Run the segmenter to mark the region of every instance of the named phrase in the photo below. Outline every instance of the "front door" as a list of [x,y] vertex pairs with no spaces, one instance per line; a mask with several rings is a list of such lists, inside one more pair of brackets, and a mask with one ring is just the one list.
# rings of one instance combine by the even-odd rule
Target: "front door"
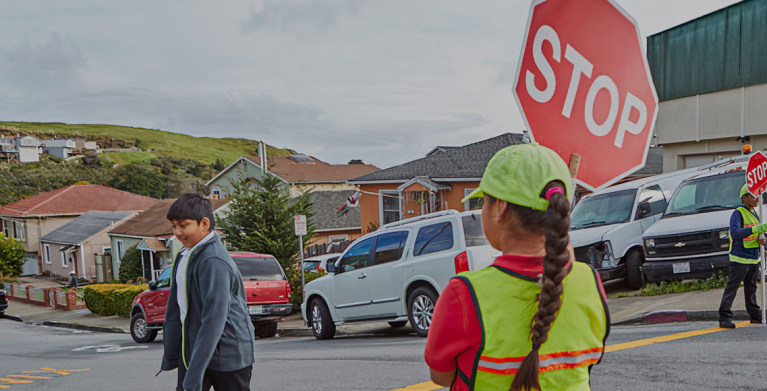
[[333,299],[336,312],[341,318],[347,321],[372,317],[371,302],[368,287],[367,272],[374,238],[368,238],[352,246],[343,256],[336,269],[336,273],[333,277]]

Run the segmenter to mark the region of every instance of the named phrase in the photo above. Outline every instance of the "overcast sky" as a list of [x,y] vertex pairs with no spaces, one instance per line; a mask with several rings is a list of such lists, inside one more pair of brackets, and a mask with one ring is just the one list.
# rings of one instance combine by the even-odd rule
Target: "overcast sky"
[[[511,90],[529,10],[530,1],[382,0],[335,0],[318,1],[264,0],[212,2],[204,1],[4,0],[0,20],[0,120],[19,121],[58,121],[72,123],[103,123],[154,128],[200,136],[249,138],[310,154],[331,163],[344,163],[357,157],[383,168],[420,158],[436,145],[462,145],[509,132],[521,132],[524,126]],[[637,21],[645,37],[735,2],[723,0],[617,0]]]

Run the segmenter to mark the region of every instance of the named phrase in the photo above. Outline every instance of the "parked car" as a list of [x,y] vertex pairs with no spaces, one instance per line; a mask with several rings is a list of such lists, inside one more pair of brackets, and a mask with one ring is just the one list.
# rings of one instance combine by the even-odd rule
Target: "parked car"
[[[242,252],[232,252],[231,255],[242,275],[250,316],[255,328],[255,336],[261,338],[275,336],[277,329],[277,320],[293,311],[290,301],[291,292],[287,277],[279,263],[272,255]],[[150,282],[149,289],[137,295],[134,300],[130,325],[131,335],[136,342],[145,343],[153,341],[156,337],[158,331],[162,329],[165,315],[165,311],[169,295],[172,269],[168,266],[155,281]]]
[[682,181],[700,172],[696,169],[687,169],[636,180],[609,187],[586,196],[575,205],[570,216],[570,238],[574,247],[576,260],[591,264],[599,273],[602,281],[625,278],[631,289],[639,289],[642,285],[640,266],[644,262],[644,257],[641,238],[643,233],[660,218],[673,192]]
[[334,263],[342,253],[329,253],[308,258],[304,260],[304,270],[312,272],[323,272],[327,271],[326,263]]
[[661,219],[648,229],[643,236],[645,262],[642,266],[643,274],[648,282],[694,278],[706,278],[718,272],[727,272],[729,261],[729,221],[733,210],[741,205],[739,190],[745,182],[745,171],[748,156],[724,161],[706,168],[701,174],[687,180],[680,185],[672,197]]
[[354,322],[386,320],[393,327],[402,327],[409,322],[419,335],[427,336],[432,314],[438,296],[451,277],[462,271],[475,270],[489,266],[500,252],[491,248],[483,234],[479,211],[463,212],[448,210],[384,225],[376,231],[358,238],[347,248],[336,262],[327,264],[329,274],[306,284],[304,302],[301,307],[302,316],[306,325],[312,329],[316,339],[326,339],[334,337],[336,325]]
[[7,309],[8,305],[8,297],[6,291],[2,289],[0,289],[0,315],[4,314],[4,311]]

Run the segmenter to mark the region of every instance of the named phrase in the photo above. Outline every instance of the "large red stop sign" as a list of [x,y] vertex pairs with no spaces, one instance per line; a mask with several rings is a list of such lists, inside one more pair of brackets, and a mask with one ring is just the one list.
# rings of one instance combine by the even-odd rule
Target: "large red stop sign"
[[644,166],[657,113],[658,100],[643,50],[642,39],[634,20],[614,2],[606,0],[537,0],[532,4],[514,88],[515,96],[534,141],[553,149],[567,162],[574,152],[581,156],[577,182],[591,190],[607,186]]
[[767,157],[760,151],[758,151],[749,157],[746,173],[746,182],[748,190],[752,195],[757,196],[764,192],[767,185]]

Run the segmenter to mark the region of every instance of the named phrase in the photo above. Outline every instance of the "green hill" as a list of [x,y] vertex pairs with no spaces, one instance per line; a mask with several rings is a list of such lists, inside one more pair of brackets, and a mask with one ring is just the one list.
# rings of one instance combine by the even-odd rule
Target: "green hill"
[[[160,130],[112,125],[90,124],[69,124],[57,122],[46,123],[38,122],[0,122],[0,131],[7,135],[17,133],[34,136],[41,139],[77,137],[81,137],[100,142],[101,148],[135,146],[142,149],[142,152],[115,152],[103,154],[102,158],[117,164],[128,164],[132,162],[147,162],[154,158],[161,156],[194,160],[206,164],[213,164],[218,158],[227,165],[243,155],[257,155],[258,141],[240,138],[195,137],[188,135]],[[267,156],[282,156],[294,153],[293,151],[267,146]]]

